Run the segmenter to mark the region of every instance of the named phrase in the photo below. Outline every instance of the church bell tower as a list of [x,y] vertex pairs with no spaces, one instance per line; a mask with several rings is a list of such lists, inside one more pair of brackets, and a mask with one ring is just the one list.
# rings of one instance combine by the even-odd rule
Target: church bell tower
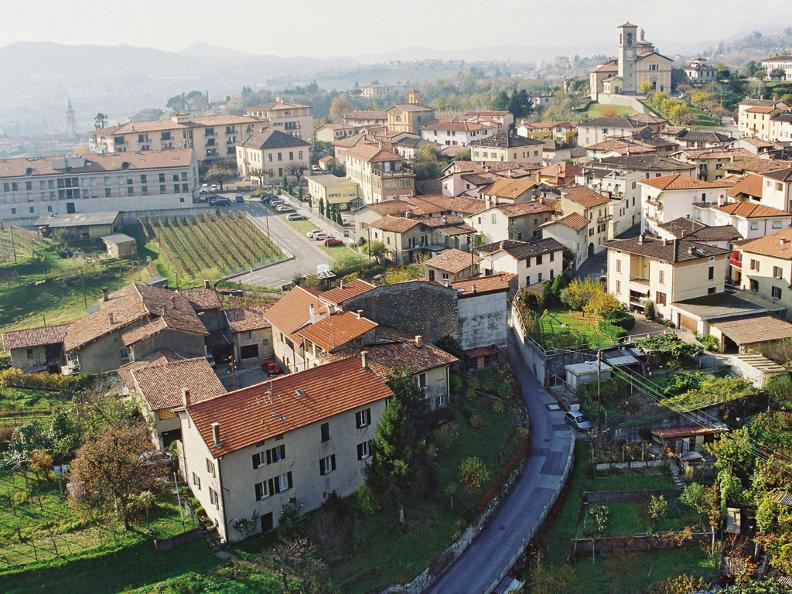
[[623,93],[629,94],[633,94],[637,92],[637,75],[636,71],[637,53],[637,33],[638,27],[628,22],[618,26],[619,36],[618,75],[622,78],[623,84]]

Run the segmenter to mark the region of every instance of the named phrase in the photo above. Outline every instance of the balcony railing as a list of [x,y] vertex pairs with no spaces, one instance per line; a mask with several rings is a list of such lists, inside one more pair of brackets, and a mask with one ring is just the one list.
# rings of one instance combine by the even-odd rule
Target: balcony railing
[[739,256],[731,255],[729,261],[731,266],[733,266],[737,268],[741,268],[742,266],[741,258]]

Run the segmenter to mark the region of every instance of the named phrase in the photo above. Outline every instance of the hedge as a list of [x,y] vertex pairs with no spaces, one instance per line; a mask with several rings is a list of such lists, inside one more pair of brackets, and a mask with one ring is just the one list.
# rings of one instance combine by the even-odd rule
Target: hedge
[[615,311],[605,314],[604,319],[608,323],[622,328],[627,331],[632,330],[635,324],[635,317],[631,314],[625,311],[619,310],[620,311]]
[[609,338],[613,340],[618,340],[628,335],[627,330],[610,322],[607,320],[600,320],[598,324],[598,329]]

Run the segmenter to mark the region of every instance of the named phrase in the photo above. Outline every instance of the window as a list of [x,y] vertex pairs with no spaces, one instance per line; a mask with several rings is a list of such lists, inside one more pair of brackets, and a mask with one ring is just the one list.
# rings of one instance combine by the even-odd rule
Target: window
[[268,484],[265,480],[264,482],[257,483],[254,485],[255,497],[255,501],[260,501],[263,499],[267,498],[270,494],[268,490]]
[[752,259],[750,261],[750,270],[753,271],[759,272],[760,268],[760,263],[758,260]]
[[777,279],[782,279],[783,277],[782,268],[777,266],[773,266],[773,277]]
[[262,452],[258,452],[252,455],[252,465],[254,469],[257,469],[262,463]]
[[495,213],[491,213],[491,223],[494,224],[498,221],[496,219],[496,215]]
[[542,256],[541,254],[536,256],[536,264],[538,265],[542,264]]
[[219,498],[217,492],[216,492],[210,487],[209,489],[210,503],[216,507],[216,509],[219,509]]
[[708,295],[712,295],[716,293],[716,289],[715,287],[711,287],[709,288],[708,289]]
[[33,350],[32,348],[28,348],[27,350],[26,348],[26,354],[28,359],[32,359],[33,357]]
[[292,471],[277,476],[269,480],[269,494],[277,494],[292,488],[293,484],[292,479]]
[[666,294],[662,292],[656,291],[655,297],[656,295],[655,302],[659,305],[666,305]]
[[266,450],[266,463],[269,464],[275,463],[285,459],[285,445],[282,444],[273,448]]
[[615,284],[615,292],[618,294],[622,293],[621,292],[621,286],[620,281],[617,280]]
[[714,267],[712,266],[711,265],[708,269],[708,280],[713,280],[714,278]]
[[418,376],[418,386],[423,390],[427,387],[427,382],[426,373],[420,373]]
[[619,273],[621,272],[621,261],[620,259],[616,259],[616,272]]
[[194,471],[192,474],[193,485],[195,485],[199,491],[201,488],[201,483],[200,478]]
[[325,422],[320,426],[321,436],[321,441],[326,442],[330,440],[330,430],[329,423]]
[[773,221],[772,224],[772,228],[775,229],[781,229],[782,227],[782,222],[780,221]]
[[357,445],[357,459],[362,460],[366,459],[370,457],[373,451],[374,440],[368,440]]
[[355,412],[355,421],[357,429],[365,428],[371,424],[371,411],[370,407],[360,411]]
[[206,462],[206,467],[207,471],[210,475],[214,477],[216,476],[214,463],[209,459],[207,457]]
[[320,475],[326,475],[335,470],[336,468],[336,462],[335,455],[333,454],[319,460],[319,467]]
[[664,270],[659,270],[658,273],[658,280],[659,284],[664,284]]
[[752,222],[750,225],[751,230],[758,230],[759,228],[759,223],[757,222]]

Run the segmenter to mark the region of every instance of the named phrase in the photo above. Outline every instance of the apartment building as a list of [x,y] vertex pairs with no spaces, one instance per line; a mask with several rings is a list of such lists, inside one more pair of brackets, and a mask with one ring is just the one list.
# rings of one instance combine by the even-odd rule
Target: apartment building
[[541,238],[541,226],[551,220],[555,211],[553,207],[540,200],[531,201],[508,204],[498,204],[480,212],[465,217],[465,221],[477,231],[479,240],[487,244],[508,239],[520,241],[525,241]]
[[[757,136],[756,130],[761,128],[761,122],[772,117],[767,114],[776,114],[788,111],[791,106],[782,101],[770,99],[768,100],[762,99],[744,98],[738,105],[738,115],[737,119],[738,129],[741,136]],[[757,112],[754,108],[760,108]]]
[[344,123],[355,127],[370,126],[386,126],[388,119],[387,112],[374,110],[352,110],[343,117]]
[[792,55],[781,55],[779,56],[771,57],[761,61],[762,68],[764,68],[766,72],[766,80],[772,80],[774,71],[779,71],[783,72],[782,80],[792,81]]
[[492,124],[496,126],[499,131],[509,130],[514,125],[514,116],[509,110],[473,110],[469,111],[465,111],[462,115],[454,118],[459,121],[475,122],[481,124]]
[[357,134],[358,132],[358,127],[343,123],[330,123],[323,124],[316,128],[314,132],[314,137],[317,142],[323,142],[331,144],[335,142]]
[[316,175],[307,177],[309,197],[318,203],[323,202],[325,206],[330,205],[338,206],[342,210],[351,210],[358,207],[360,204],[359,194],[360,190],[359,185],[354,181],[350,179],[333,175]]
[[351,495],[365,482],[365,471],[371,456],[376,428],[392,392],[383,380],[369,368],[365,352],[359,357],[351,357],[194,403],[189,392],[178,414],[181,426],[183,446],[182,473],[192,492],[216,527],[221,539],[226,542],[236,542],[256,533],[266,533],[277,527],[284,507],[295,505],[302,513],[318,508],[332,493],[345,498]]
[[455,121],[441,121],[425,125],[421,131],[422,138],[427,141],[444,146],[468,146],[471,142],[488,138],[497,134],[499,127],[494,124],[483,124],[474,122],[460,121]]
[[693,217],[695,212],[695,205],[700,204],[704,205],[708,204],[721,205],[727,201],[728,190],[731,185],[727,182],[717,181],[708,182],[690,177],[682,174],[677,173],[655,178],[646,179],[639,182],[642,188],[641,199],[641,232],[657,235],[659,227],[665,223],[681,217]]
[[564,146],[575,145],[577,138],[577,123],[570,121],[553,121],[531,122],[524,120],[516,129],[517,135],[538,140],[553,140],[557,143]]
[[521,288],[530,286],[547,280],[551,280],[563,272],[563,254],[564,246],[554,239],[548,238],[524,242],[511,240],[505,240],[483,246],[478,250],[481,257],[479,266],[482,274],[488,276],[499,273],[510,273],[517,276],[517,286]]
[[437,255],[423,262],[426,278],[431,281],[444,282],[450,282],[467,279],[478,275],[480,258],[473,253],[452,248],[444,251]]
[[310,143],[296,136],[272,128],[245,138],[236,145],[236,158],[238,174],[243,178],[249,178],[279,180],[288,175],[293,175],[296,170],[306,171],[310,166]]
[[426,124],[430,124],[436,120],[434,107],[420,103],[420,93],[415,90],[408,92],[408,103],[394,105],[386,111],[387,119],[387,129],[389,133],[407,132],[416,134],[420,134],[422,129]]
[[590,256],[601,251],[609,238],[609,232],[612,216],[609,198],[585,186],[572,186],[562,189],[561,196],[559,203],[561,211],[565,215],[576,213],[590,222],[587,228],[588,238],[587,255]]
[[381,202],[393,199],[398,197],[411,196],[415,193],[415,175],[403,167],[403,158],[385,149],[379,144],[360,143],[344,151],[346,177],[360,186],[360,195],[364,203],[368,204]]
[[761,176],[763,180],[762,193],[762,203],[770,207],[789,212],[792,212],[792,166],[787,168],[764,172]]
[[542,141],[515,135],[507,131],[471,143],[471,160],[475,163],[500,162],[513,162],[540,168],[543,164],[543,145]]
[[592,223],[586,218],[576,212],[572,212],[555,220],[550,221],[542,225],[541,232],[541,238],[551,238],[556,240],[574,255],[574,270],[578,269],[587,259],[589,255],[588,248],[590,244],[589,239],[588,228]]
[[610,138],[621,138],[633,136],[643,131],[648,127],[645,124],[628,117],[619,116],[621,117],[611,117],[595,118],[581,122],[577,127],[578,146],[587,147],[593,146]]
[[262,122],[259,118],[247,116],[223,115],[194,116],[189,114],[179,113],[166,120],[131,122],[120,125],[96,130],[88,141],[91,151],[98,154],[146,151],[160,151],[181,148],[194,150],[196,161],[209,161],[220,158],[233,158],[237,141],[254,133],[267,126],[267,122]]
[[278,96],[274,102],[251,107],[246,110],[245,116],[267,121],[267,127],[296,137],[312,145],[313,137],[314,123],[311,106],[288,102]]
[[401,265],[431,257],[447,249],[453,248],[467,250],[470,239],[475,234],[475,230],[458,217],[447,217],[405,218],[387,215],[368,224],[368,232],[371,240],[384,242],[387,250],[387,258],[396,265]]
[[[672,303],[723,292],[727,269],[729,250],[693,241],[658,239],[641,235],[636,238],[611,240],[608,244],[607,273],[607,290],[631,310],[643,311],[647,300],[654,302],[657,313],[666,319],[671,319],[671,307]],[[679,320],[671,320],[677,325]]]
[[777,231],[735,247],[731,260],[733,277],[743,289],[780,304],[786,308],[786,320],[792,319],[792,228],[787,228]]
[[58,156],[0,159],[0,220],[31,223],[42,216],[82,213],[151,211],[192,207],[197,192],[198,170],[192,149],[171,149],[173,150],[106,154],[92,154],[85,156]]

